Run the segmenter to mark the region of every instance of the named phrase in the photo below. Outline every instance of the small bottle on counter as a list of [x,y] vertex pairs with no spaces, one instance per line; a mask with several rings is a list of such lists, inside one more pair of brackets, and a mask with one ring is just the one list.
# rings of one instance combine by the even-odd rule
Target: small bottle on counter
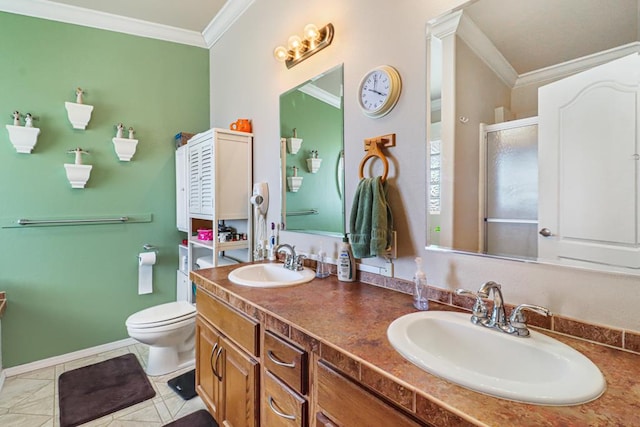
[[419,256],[415,260],[417,266],[417,270],[414,276],[414,282],[415,286],[414,293],[414,307],[420,310],[425,311],[429,309],[429,303],[427,293],[427,283],[426,274],[422,270],[422,260]]
[[350,244],[349,243],[348,237],[345,233],[340,249],[338,259],[338,281],[351,282],[355,281],[356,271],[356,266],[355,261]]
[[315,278],[325,278],[329,276],[329,267],[326,262],[326,253],[321,249],[319,250],[316,266],[316,271]]

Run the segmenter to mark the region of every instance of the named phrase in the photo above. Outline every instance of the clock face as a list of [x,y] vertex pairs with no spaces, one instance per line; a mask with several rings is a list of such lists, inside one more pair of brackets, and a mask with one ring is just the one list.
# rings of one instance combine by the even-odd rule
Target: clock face
[[365,78],[360,96],[361,96],[361,102],[364,108],[370,111],[379,110],[386,101],[388,99],[391,85],[389,76],[381,70],[377,70],[370,73]]
[[394,68],[387,66],[383,66],[374,69],[367,73],[361,81],[358,93],[359,99],[359,103],[364,114],[374,118],[380,117],[388,113],[395,105],[399,97],[401,84],[400,77]]

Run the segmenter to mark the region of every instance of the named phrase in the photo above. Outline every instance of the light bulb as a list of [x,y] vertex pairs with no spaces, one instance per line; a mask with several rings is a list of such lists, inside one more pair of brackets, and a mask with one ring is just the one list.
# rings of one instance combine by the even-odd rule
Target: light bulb
[[296,52],[300,50],[302,46],[302,41],[300,37],[296,35],[294,35],[288,38],[288,46],[289,50]]
[[312,24],[307,24],[304,28],[304,36],[307,40],[311,41],[315,41],[319,38],[320,34],[320,33],[316,25]]
[[289,54],[286,48],[282,46],[277,46],[279,47],[276,47],[273,53],[275,58],[279,61],[282,62],[286,61],[286,60],[289,56]]

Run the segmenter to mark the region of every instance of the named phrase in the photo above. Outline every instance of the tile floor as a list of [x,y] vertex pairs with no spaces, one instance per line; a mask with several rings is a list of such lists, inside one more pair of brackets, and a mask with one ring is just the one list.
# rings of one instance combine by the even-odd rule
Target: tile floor
[[[0,394],[0,427],[59,427],[58,385],[57,380],[60,374],[67,371],[122,355],[130,352],[136,355],[144,368],[147,347],[141,344],[137,344],[58,365],[6,378]],[[198,396],[186,402],[167,385],[168,380],[192,368],[187,368],[164,376],[148,377],[156,392],[156,397],[117,412],[84,424],[88,427],[160,427],[174,420],[206,407]]]

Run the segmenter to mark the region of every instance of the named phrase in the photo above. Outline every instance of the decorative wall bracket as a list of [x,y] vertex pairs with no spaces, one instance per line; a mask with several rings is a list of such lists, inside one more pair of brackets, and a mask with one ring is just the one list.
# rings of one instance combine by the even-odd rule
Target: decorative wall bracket
[[92,165],[86,165],[82,164],[82,154],[89,154],[89,152],[79,148],[67,151],[75,154],[75,164],[64,164],[66,172],[67,178],[73,188],[84,188],[90,176]]
[[30,154],[37,143],[37,138],[40,132],[40,128],[22,126],[6,125],[9,134],[9,138],[18,153]]
[[321,165],[322,159],[318,158],[307,158],[306,160],[308,171],[315,174],[319,169]]
[[287,149],[290,154],[296,154],[299,150],[302,144],[303,140],[302,138],[298,138],[293,137],[285,139],[287,140]]
[[120,161],[130,161],[134,154],[135,154],[138,141],[137,139],[131,139],[114,137],[112,140],[114,145],[115,151]]
[[288,188],[290,192],[297,192],[300,188],[302,184],[303,178],[304,177],[293,176],[289,176],[291,177],[287,177],[287,182]]
[[84,130],[90,120],[92,111],[94,107],[91,105],[74,103],[70,102],[65,102],[65,107],[67,111],[68,118],[74,129],[80,129]]

